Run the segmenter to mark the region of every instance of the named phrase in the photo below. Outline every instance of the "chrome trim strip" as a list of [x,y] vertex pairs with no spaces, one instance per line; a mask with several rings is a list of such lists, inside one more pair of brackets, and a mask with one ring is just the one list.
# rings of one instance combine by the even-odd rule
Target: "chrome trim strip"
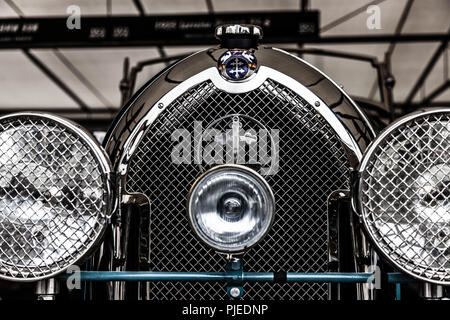
[[[339,213],[339,201],[347,198],[350,199],[350,190],[334,190],[329,196],[327,202],[327,221],[328,227],[327,231],[328,245],[328,272],[341,272],[340,263],[339,223],[340,218]],[[340,300],[340,284],[336,285],[329,285],[328,291],[328,296],[329,300]]]
[[274,47],[273,50],[278,51],[293,57],[310,67],[322,75],[333,84],[334,84],[343,95],[347,98],[358,113],[364,120],[372,135],[375,137],[377,136],[376,132],[372,126],[369,120],[365,114],[361,109],[345,91],[345,90],[326,74],[316,67],[308,62],[293,54],[281,49],[277,48]]
[[359,146],[351,134],[344,126],[333,111],[317,96],[310,90],[294,79],[274,69],[265,66],[261,66],[254,77],[244,82],[233,82],[223,79],[218,71],[216,67],[211,67],[199,73],[184,81],[171,90],[155,103],[148,113],[144,116],[126,141],[124,146],[124,150],[121,156],[118,167],[118,173],[124,177],[128,171],[128,165],[140,142],[151,125],[166,107],[181,95],[192,87],[202,82],[209,80],[219,89],[233,94],[249,92],[256,89],[262,85],[268,78],[280,83],[298,94],[310,104],[332,127],[338,136],[345,149],[354,170],[362,157],[362,152]]

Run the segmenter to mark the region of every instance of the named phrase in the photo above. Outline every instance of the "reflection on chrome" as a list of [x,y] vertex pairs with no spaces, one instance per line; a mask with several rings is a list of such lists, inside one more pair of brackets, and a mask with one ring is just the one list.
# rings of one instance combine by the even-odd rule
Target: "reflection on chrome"
[[188,210],[192,225],[201,239],[211,246],[221,251],[236,251],[243,250],[259,241],[268,230],[272,221],[274,210],[274,200],[270,189],[261,176],[252,170],[241,166],[224,165],[216,167],[208,172],[196,182],[190,193]]

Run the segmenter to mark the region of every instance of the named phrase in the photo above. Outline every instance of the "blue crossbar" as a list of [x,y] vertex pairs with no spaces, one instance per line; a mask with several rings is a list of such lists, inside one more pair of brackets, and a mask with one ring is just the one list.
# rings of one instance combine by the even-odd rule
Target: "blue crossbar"
[[[80,276],[82,281],[188,281],[201,282],[230,281],[255,282],[274,282],[274,273],[244,272],[239,273],[217,272],[144,272],[124,271],[120,272],[102,271],[81,271]],[[374,275],[370,273],[288,273],[286,275],[286,281],[291,282],[326,283],[361,283],[368,282],[370,277]],[[401,283],[415,281],[401,273],[388,273],[388,283]],[[65,274],[61,278],[66,278],[74,274]]]

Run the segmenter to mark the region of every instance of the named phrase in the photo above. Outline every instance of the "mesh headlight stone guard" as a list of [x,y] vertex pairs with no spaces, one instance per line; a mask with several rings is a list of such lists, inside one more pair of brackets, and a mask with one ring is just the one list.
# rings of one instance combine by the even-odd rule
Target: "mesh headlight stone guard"
[[360,167],[360,176],[358,197],[359,209],[363,223],[369,236],[379,251],[400,270],[419,279],[439,284],[450,284],[450,107],[416,112],[400,119],[389,126],[371,145],[366,152]]
[[65,270],[72,265],[82,262],[100,240],[106,227],[111,209],[110,165],[107,157],[92,137],[80,127],[73,123],[57,116],[32,113],[11,114],[0,119],[0,278],[18,281],[32,281],[50,277]]

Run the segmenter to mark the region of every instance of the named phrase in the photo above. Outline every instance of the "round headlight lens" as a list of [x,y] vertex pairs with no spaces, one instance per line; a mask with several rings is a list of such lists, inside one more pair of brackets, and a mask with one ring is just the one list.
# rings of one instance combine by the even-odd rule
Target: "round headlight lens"
[[195,182],[188,196],[188,212],[190,221],[195,232],[204,242],[218,251],[227,252],[240,252],[257,243],[269,230],[274,216],[275,203],[273,194],[268,184],[258,173],[246,167],[237,165],[225,165],[215,167],[208,171]]
[[390,126],[375,142],[368,150],[361,165],[360,201],[362,218],[368,232],[375,244],[398,268],[420,279],[442,284],[450,284],[450,109],[437,109],[415,114],[402,119]]
[[33,114],[8,115],[0,119],[0,277],[16,280],[35,280],[51,276],[80,261],[99,239],[105,229],[110,208],[107,175],[110,169],[107,159],[101,150],[85,132],[72,123],[58,117]]

